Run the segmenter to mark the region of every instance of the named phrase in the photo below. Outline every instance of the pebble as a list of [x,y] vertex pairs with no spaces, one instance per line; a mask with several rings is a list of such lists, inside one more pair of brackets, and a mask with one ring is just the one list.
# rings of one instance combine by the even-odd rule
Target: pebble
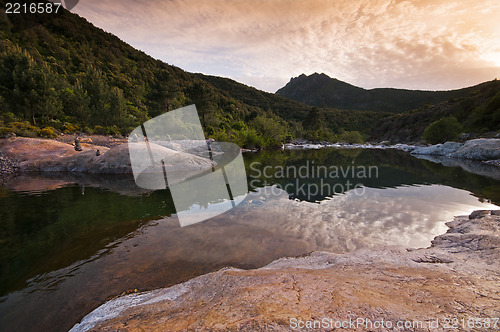
[[494,160],[484,161],[484,163],[491,165],[497,166],[500,167],[500,159],[498,160]]
[[0,153],[0,176],[8,175],[16,173],[19,169],[19,162],[16,160],[5,155]]

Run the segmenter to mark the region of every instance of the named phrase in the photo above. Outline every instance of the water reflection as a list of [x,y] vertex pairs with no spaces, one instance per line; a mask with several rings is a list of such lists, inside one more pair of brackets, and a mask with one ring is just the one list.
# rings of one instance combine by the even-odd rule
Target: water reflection
[[[273,187],[256,185],[253,192],[235,209],[202,223],[183,228],[179,226],[168,190],[149,192],[138,190],[125,178],[46,175],[18,179],[0,191],[0,217],[1,222],[0,255],[1,276],[0,323],[3,330],[67,330],[87,313],[109,298],[130,289],[147,290],[171,285],[225,266],[248,268],[259,267],[279,257],[299,255],[318,250],[342,252],[382,245],[402,245],[408,247],[428,246],[433,237],[446,231],[445,223],[457,215],[468,214],[473,210],[495,207],[486,201],[499,202],[500,184],[497,180],[469,173],[458,167],[450,167],[414,158],[407,154],[391,151],[351,151],[345,152],[333,151],[300,151],[246,155],[247,174],[251,175],[250,162],[258,161],[262,166],[301,165],[313,159],[317,165],[375,165],[379,167],[379,177],[364,182],[364,191],[361,196],[352,191],[303,199]],[[272,178],[269,182],[285,184],[294,179]],[[347,177],[334,180],[345,181]]]

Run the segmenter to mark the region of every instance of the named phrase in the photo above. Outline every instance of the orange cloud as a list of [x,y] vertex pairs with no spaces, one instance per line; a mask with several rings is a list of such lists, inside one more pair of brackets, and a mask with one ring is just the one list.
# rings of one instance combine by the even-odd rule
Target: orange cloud
[[156,57],[190,71],[195,71],[230,77],[265,90],[274,91],[285,84],[290,78],[301,73],[324,72],[331,76],[368,88],[382,86],[427,89],[446,89],[462,87],[500,76],[500,22],[500,3],[496,0],[461,0],[457,1],[439,0],[377,0],[368,2],[361,0],[289,0],[251,1],[221,0],[207,1],[197,0],[183,1],[135,0],[105,1],[87,0],[75,8],[76,12],[135,46]]

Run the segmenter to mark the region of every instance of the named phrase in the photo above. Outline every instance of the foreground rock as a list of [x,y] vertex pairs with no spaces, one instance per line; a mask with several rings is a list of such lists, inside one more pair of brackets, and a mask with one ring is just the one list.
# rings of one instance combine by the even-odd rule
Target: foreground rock
[[[72,331],[101,330],[105,331],[126,330],[156,330],[160,331],[199,330],[240,330],[244,331],[263,330],[286,331],[303,324],[327,324],[315,326],[331,329],[342,324],[350,330],[403,330],[396,324],[411,324],[404,330],[447,330],[453,318],[459,319],[480,318],[483,323],[495,324],[494,319],[500,315],[500,211],[476,211],[468,217],[459,217],[447,224],[450,228],[446,234],[436,237],[430,248],[408,251],[403,248],[384,248],[377,250],[360,250],[346,254],[316,252],[306,257],[280,259],[262,268],[248,271],[229,268],[202,276],[169,288],[121,297],[106,303],[85,317]],[[457,330],[472,330],[466,326]]]
[[450,142],[424,147],[420,147],[415,149],[411,152],[412,154],[433,155],[445,156],[453,158],[461,158],[485,161],[488,160],[493,160],[500,159],[500,139],[473,139],[475,140],[470,140],[464,143]]
[[[32,171],[49,172],[60,171],[99,174],[132,174],[130,160],[128,144],[122,144],[110,148],[82,143],[82,151],[75,151],[74,146],[53,140],[28,138],[15,138],[11,139],[0,140],[0,153],[19,161],[18,167],[22,171]],[[174,150],[151,143],[150,147],[153,155],[161,155],[165,157],[167,170],[174,170],[181,169],[187,173],[196,173],[208,169],[214,165],[211,161],[194,155]],[[141,148],[138,143],[134,143],[130,146],[132,150]],[[100,150],[100,155],[96,155],[96,150]]]

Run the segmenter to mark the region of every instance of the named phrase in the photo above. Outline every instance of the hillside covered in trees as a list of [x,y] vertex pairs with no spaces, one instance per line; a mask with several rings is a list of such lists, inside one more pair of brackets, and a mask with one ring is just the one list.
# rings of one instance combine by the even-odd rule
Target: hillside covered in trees
[[[164,112],[195,103],[197,107],[206,135],[223,140],[230,140],[246,146],[261,146],[277,144],[297,134],[301,126],[292,126],[270,110],[244,103],[192,74],[153,58],[133,48],[116,37],[96,27],[77,15],[61,9],[58,14],[7,15],[4,10],[6,1],[0,0],[0,111],[0,134],[12,132],[26,136],[52,136],[60,132],[69,133],[82,132],[102,134],[126,134],[141,123]],[[309,106],[300,105],[306,113]]]
[[438,121],[451,118],[458,126],[456,130],[457,133],[467,133],[470,139],[474,136],[487,136],[500,133],[500,81],[494,80],[492,81],[483,83],[467,90],[461,97],[453,98],[445,102],[435,105],[425,106],[418,109],[400,114],[396,114],[379,121],[374,128],[371,135],[373,140],[389,140],[393,142],[414,142],[419,141],[427,127]]
[[[473,94],[483,86],[445,92],[429,92],[389,89],[364,90],[319,74],[293,79],[280,93],[294,85],[298,95],[311,97],[320,96],[325,100],[310,105],[275,94],[264,92],[226,78],[191,73],[153,58],[89,23],[83,18],[62,9],[56,14],[5,14],[5,0],[0,0],[0,77],[0,137],[11,132],[24,136],[54,137],[61,133],[70,134],[81,132],[98,134],[125,135],[145,121],[165,112],[195,103],[197,107],[206,135],[222,141],[231,141],[246,147],[276,146],[293,138],[316,140],[359,142],[366,139],[380,139],[391,138],[398,141],[418,140],[426,126],[437,119],[454,114],[464,127],[480,131],[497,129],[496,115],[491,115],[498,102],[489,102],[483,93]],[[499,85],[492,85],[488,96],[494,97]],[[338,100],[335,105],[325,102],[328,98]],[[439,105],[415,108],[423,103]],[[400,116],[393,112],[413,110]],[[447,104],[438,104],[450,98],[455,98]],[[338,93],[328,93],[333,85]],[[370,97],[362,97],[368,90]]]

